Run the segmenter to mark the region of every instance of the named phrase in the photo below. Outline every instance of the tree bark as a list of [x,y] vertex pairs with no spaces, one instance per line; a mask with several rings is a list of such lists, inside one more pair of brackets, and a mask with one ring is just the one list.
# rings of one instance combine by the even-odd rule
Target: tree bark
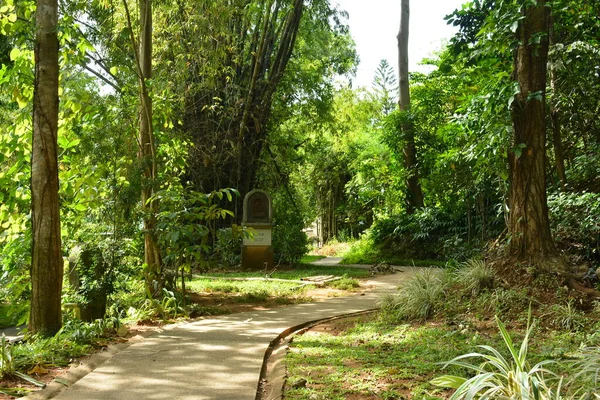
[[[408,213],[413,213],[415,210],[424,206],[423,194],[419,182],[417,153],[415,144],[414,133],[414,128],[411,122],[406,119],[401,128],[405,144],[404,151],[404,163],[407,175],[407,193],[406,204]],[[408,53],[409,23],[410,9],[409,0],[401,0],[401,5],[400,28],[397,38],[398,43],[399,85],[399,106],[401,111],[407,113],[410,111],[410,92],[408,72]]]
[[32,289],[29,328],[30,332],[50,336],[58,332],[62,324],[61,299],[63,272],[63,261],[61,251],[61,232],[60,228],[57,133],[58,129],[58,105],[59,72],[58,55],[59,46],[57,37],[58,11],[58,0],[38,0],[36,12],[35,67],[34,105],[33,112],[33,137],[31,163],[32,229],[33,240],[31,273]]
[[529,262],[539,267],[543,267],[544,261],[557,256],[551,234],[548,215],[546,184],[546,147],[545,96],[547,67],[549,14],[545,0],[538,0],[537,4],[523,8],[524,18],[519,25],[517,33],[520,44],[515,53],[514,64],[514,78],[520,86],[520,92],[516,95],[512,105],[513,133],[513,150],[509,152],[510,187],[508,200],[510,209],[508,229],[510,240],[509,255],[519,260]]

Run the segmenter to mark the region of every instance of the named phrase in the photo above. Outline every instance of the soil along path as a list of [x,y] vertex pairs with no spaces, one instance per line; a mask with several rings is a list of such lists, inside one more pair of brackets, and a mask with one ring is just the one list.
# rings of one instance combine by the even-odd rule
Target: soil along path
[[270,342],[286,329],[311,321],[376,308],[380,299],[387,294],[394,291],[397,286],[421,268],[404,267],[398,274],[375,277],[365,283],[370,289],[359,294],[269,310],[246,312],[169,326],[159,332],[120,351],[74,384],[56,394],[45,390],[26,397],[30,399],[54,398],[61,400],[94,400],[113,399],[124,400],[165,399],[169,398],[182,400],[217,399],[255,399],[256,392],[264,356]]

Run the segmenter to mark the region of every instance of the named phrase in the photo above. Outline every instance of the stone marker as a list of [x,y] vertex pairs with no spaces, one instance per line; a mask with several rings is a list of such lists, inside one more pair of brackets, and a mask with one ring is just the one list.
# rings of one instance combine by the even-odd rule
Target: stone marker
[[244,238],[242,248],[242,269],[254,269],[273,268],[273,251],[271,238],[273,209],[272,211],[272,200],[268,193],[262,190],[255,189],[251,191],[245,196],[243,206],[243,215],[242,226],[254,229],[254,234],[252,238]]

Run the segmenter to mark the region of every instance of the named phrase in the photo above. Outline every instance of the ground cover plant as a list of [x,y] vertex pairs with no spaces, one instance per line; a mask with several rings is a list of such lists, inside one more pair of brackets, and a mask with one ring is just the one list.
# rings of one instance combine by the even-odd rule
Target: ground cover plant
[[[597,390],[600,367],[598,360],[600,313],[573,292],[559,286],[553,277],[538,277],[535,283],[518,287],[508,287],[498,279],[490,279],[489,265],[480,260],[474,260],[455,270],[427,271],[401,287],[398,294],[385,300],[381,311],[370,316],[337,321],[294,338],[286,362],[288,372],[285,399],[325,398],[330,399],[475,399],[489,389],[488,398],[500,398],[502,393],[519,399],[592,399]],[[537,386],[536,396],[525,388]]]
[[0,398],[8,398],[21,397],[30,393],[34,390],[45,386],[48,382],[64,372],[75,360],[100,350],[112,343],[124,341],[130,334],[127,329],[123,329],[119,321],[114,319],[99,320],[91,323],[87,323],[74,319],[70,319],[65,322],[61,330],[54,337],[46,338],[37,336],[29,337],[24,341],[12,343],[8,342],[3,335],[0,339]]

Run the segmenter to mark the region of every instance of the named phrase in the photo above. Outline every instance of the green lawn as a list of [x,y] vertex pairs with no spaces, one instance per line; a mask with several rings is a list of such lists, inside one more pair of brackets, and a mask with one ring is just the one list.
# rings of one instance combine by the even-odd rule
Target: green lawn
[[[225,278],[264,278],[266,273],[259,271],[250,272],[212,272],[194,277],[191,282],[185,283],[188,289],[195,292],[207,292],[231,297],[232,300],[243,303],[262,302],[268,299],[277,299],[284,303],[303,301],[303,296],[310,286],[302,285],[298,282],[284,282],[264,279],[248,281],[229,280]],[[356,278],[365,278],[370,276],[369,270],[339,266],[319,266],[307,264],[303,264],[294,268],[276,269],[269,277],[275,279],[293,280],[297,281],[303,278],[314,276],[331,275],[342,277],[342,279],[331,282],[327,286],[344,290],[351,290],[360,286]],[[206,277],[217,278],[225,279],[210,279]]]
[[[272,278],[281,279],[298,280],[306,277],[324,275],[346,276],[354,278],[366,278],[370,276],[368,269],[355,268],[343,266],[323,266],[308,264],[301,264],[293,268],[285,268],[277,269],[269,276]],[[225,272],[215,273],[211,272],[206,274],[207,276],[218,277],[264,277],[265,275],[264,271],[252,271],[248,272]]]
[[300,263],[305,264],[306,264],[317,261],[328,257],[324,256],[325,255],[306,255],[301,258]]
[[[310,332],[294,337],[286,362],[288,373],[288,388],[285,392],[285,399],[298,399],[319,398],[331,400],[354,399],[448,399],[451,392],[434,386],[428,382],[438,376],[445,374],[465,375],[463,371],[455,367],[443,369],[443,363],[459,355],[479,350],[476,346],[486,344],[506,352],[501,337],[494,328],[484,333],[464,326],[435,322],[396,325],[383,322],[375,315],[336,321],[323,332]],[[558,349],[562,354],[578,349],[582,335],[571,333],[563,335],[536,330],[532,343],[531,366],[541,360],[555,357]],[[303,379],[308,380],[305,387],[290,389],[289,386]],[[524,333],[520,330],[513,338],[519,345]]]

